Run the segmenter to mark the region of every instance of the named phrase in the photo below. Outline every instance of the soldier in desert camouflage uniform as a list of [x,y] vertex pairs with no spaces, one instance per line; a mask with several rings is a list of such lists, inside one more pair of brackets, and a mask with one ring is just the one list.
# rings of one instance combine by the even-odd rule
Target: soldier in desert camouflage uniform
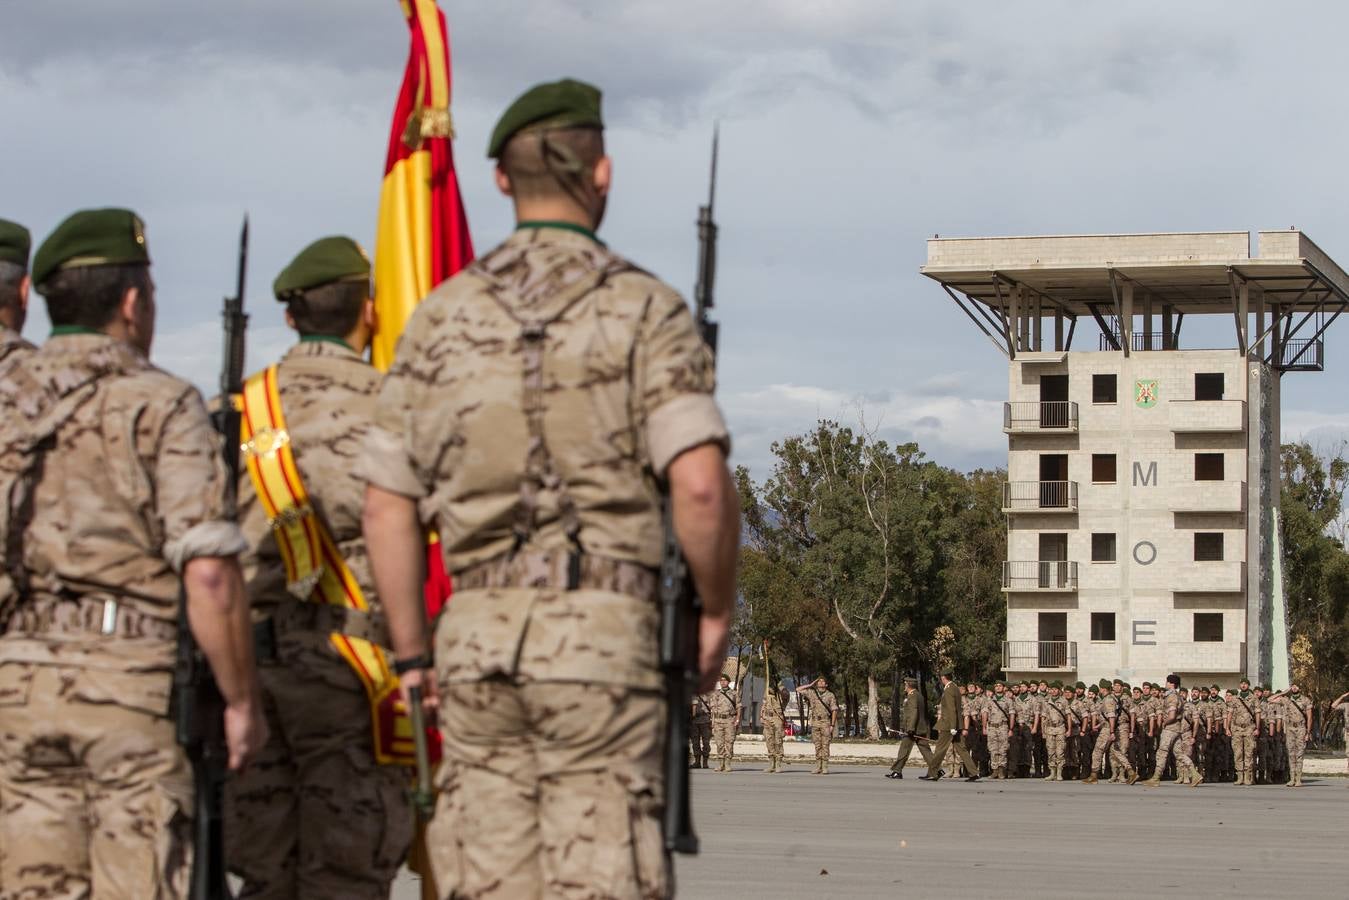
[[[603,215],[613,166],[604,152],[599,90],[571,80],[530,89],[505,112],[490,141],[498,188],[514,199],[518,231],[432,292],[411,316],[381,394],[360,470],[368,482],[363,528],[405,688],[421,685],[438,715],[445,753],[438,777],[439,803],[427,835],[438,888],[454,898],[665,897],[672,890],[660,833],[664,707],[658,657],[658,568],[662,555],[662,486],[668,484],[674,527],[701,599],[700,690],[710,690],[728,649],[740,515],[726,460],[728,432],[714,398],[714,365],[686,303],[675,291],[608,249],[594,233]],[[423,605],[424,525],[437,527],[456,594],[436,623],[433,681]]]
[[1092,771],[1086,781],[1093,784],[1098,782],[1099,774],[1108,752],[1112,767],[1112,782],[1126,775],[1131,785],[1138,780],[1138,774],[1131,766],[1120,743],[1127,741],[1127,733],[1130,727],[1128,712],[1122,707],[1122,683],[1117,679],[1113,684],[1114,691],[1103,691],[1096,718],[1101,724],[1092,759]]
[[694,695],[691,710],[692,715],[690,735],[691,751],[693,758],[691,767],[707,769],[711,750],[712,726],[711,703],[711,692]]
[[1049,685],[1048,694],[1040,708],[1040,730],[1045,739],[1048,773],[1043,780],[1063,781],[1063,770],[1066,764],[1065,755],[1067,737],[1070,727],[1071,712],[1061,693],[1061,682],[1055,681]]
[[1301,696],[1299,684],[1293,682],[1286,693],[1275,694],[1272,705],[1280,708],[1279,713],[1287,748],[1289,779],[1286,786],[1301,787],[1302,783],[1303,759],[1309,731],[1312,725],[1312,703]]
[[996,682],[993,693],[987,697],[983,705],[982,722],[987,739],[992,777],[1000,780],[1008,778],[1008,754],[1010,737],[1015,728],[1015,713],[1004,682]]
[[718,687],[710,693],[712,721],[712,734],[719,763],[716,772],[730,772],[734,753],[734,744],[743,710],[738,689],[732,688],[729,674],[722,673]]
[[1168,687],[1163,702],[1161,712],[1157,714],[1154,730],[1158,732],[1160,739],[1152,775],[1145,783],[1154,786],[1159,784],[1172,754],[1176,755],[1176,779],[1178,783],[1191,783],[1190,774],[1194,767],[1191,759],[1185,751],[1182,739],[1187,726],[1184,713],[1185,701],[1180,691],[1180,677],[1172,673],[1166,678]]
[[26,317],[31,281],[28,271],[28,259],[31,246],[31,237],[28,229],[16,223],[0,218],[0,378],[12,366],[32,353],[36,348],[21,336]]
[[828,774],[831,743],[837,727],[838,703],[834,694],[828,690],[826,678],[821,674],[810,686],[798,689],[798,697],[808,703],[810,728],[815,751],[816,767],[812,774]]
[[1224,730],[1231,740],[1237,785],[1254,785],[1254,748],[1256,736],[1262,724],[1258,709],[1248,691],[1239,692],[1229,689],[1226,704]]
[[[244,470],[239,485],[241,525],[251,548],[244,562],[259,642],[259,663],[271,739],[248,771],[230,785],[230,866],[244,880],[243,898],[384,898],[411,842],[412,817],[407,798],[405,769],[376,763],[367,690],[330,640],[331,632],[387,642],[360,527],[365,484],[352,469],[372,421],[381,374],[363,359],[375,324],[369,285],[370,265],[361,249],[348,238],[332,237],[311,244],[275,279],[275,293],[300,339],[274,370],[290,448],[309,500],[370,605],[367,614],[330,605],[312,593],[313,583],[288,585],[280,541],[260,504],[253,478]],[[267,451],[251,440],[245,454]]]
[[778,680],[776,687],[766,685],[763,704],[761,711],[761,721],[766,750],[770,763],[767,773],[777,773],[781,771],[784,754],[783,746],[785,733],[785,708],[787,704],[787,695],[784,682]]
[[104,900],[185,898],[192,861],[193,776],[169,715],[181,585],[193,634],[212,668],[225,700],[224,727],[231,767],[238,769],[265,739],[244,593],[236,556],[246,545],[225,506],[224,469],[203,402],[195,389],[148,363],[156,307],[142,222],[126,209],[76,212],[56,229],[35,255],[33,273],[54,327],[50,340],[0,378],[0,481],[9,502],[0,507],[0,545],[7,549],[0,596],[0,779],[0,890],[8,897],[94,897]]

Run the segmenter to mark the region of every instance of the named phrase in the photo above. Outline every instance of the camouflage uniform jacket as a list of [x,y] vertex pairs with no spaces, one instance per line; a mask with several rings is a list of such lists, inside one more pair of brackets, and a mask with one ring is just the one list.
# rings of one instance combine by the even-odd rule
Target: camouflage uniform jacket
[[709,694],[712,719],[735,719],[740,713],[742,708],[738,690],[729,687],[725,688],[717,687]]
[[0,378],[10,371],[12,367],[30,357],[35,352],[37,348],[18,333],[4,326],[0,326]]
[[1231,728],[1233,732],[1254,730],[1256,723],[1255,719],[1258,712],[1258,706],[1252,697],[1243,697],[1236,695],[1226,701],[1226,709],[1231,718]]
[[[278,365],[277,381],[292,452],[310,502],[357,580],[373,612],[379,609],[361,530],[365,483],[355,472],[371,422],[381,375],[345,344],[316,340],[301,342],[287,352]],[[286,600],[308,600],[287,592],[285,567],[263,507],[258,501],[252,479],[246,470],[241,473],[238,496],[240,525],[251,549],[243,559],[250,597],[256,613],[269,613]]]
[[820,690],[813,686],[801,689],[800,693],[806,700],[809,706],[809,719],[813,722],[821,721],[825,722],[830,721],[838,706],[835,695],[829,690]]
[[765,721],[783,721],[785,717],[785,702],[777,689],[771,688],[766,688],[761,709],[761,719]]
[[1155,727],[1158,731],[1168,727],[1172,730],[1184,730],[1185,724],[1185,717],[1184,712],[1187,702],[1178,691],[1169,690],[1160,701],[1160,708],[1156,715]]
[[[660,481],[679,453],[707,443],[729,444],[727,429],[715,401],[712,359],[681,296],[584,234],[549,227],[525,228],[433,291],[409,321],[381,393],[360,473],[374,486],[418,500],[423,521],[439,530],[449,571],[456,576],[483,562],[503,562],[514,547],[526,558],[564,558],[578,548],[583,558],[618,560],[654,571],[663,547]],[[656,689],[662,683],[657,667],[658,614],[652,585],[566,591],[544,578],[537,586],[458,590],[437,633],[436,655],[442,678],[454,683],[502,675],[537,681],[580,681]]]
[[1016,712],[1007,694],[999,695],[995,694],[989,696],[984,705],[983,711],[987,713],[989,729],[1001,729],[1005,731],[1011,723],[1011,718]]
[[699,694],[694,696],[692,711],[692,721],[699,724],[710,723],[711,719],[712,700],[711,693]]
[[[224,518],[224,473],[216,439],[199,393],[189,385],[154,367],[135,347],[100,334],[57,335],[0,380],[0,401],[14,412],[0,420],[0,455],[7,470],[25,465],[20,447],[41,418],[63,408],[69,411],[35,475],[30,511],[23,513],[12,504],[3,508],[5,533],[21,532],[22,567],[30,577],[30,589],[8,626],[4,654],[7,661],[101,667],[122,671],[167,672],[172,666],[181,571],[195,557],[235,555],[246,548],[238,527]],[[44,633],[44,623],[79,618],[88,633]],[[108,639],[97,633],[99,624],[112,624],[117,653],[96,652]],[[167,677],[163,697],[148,698],[144,705],[158,709],[167,699]],[[81,657],[80,645],[89,646],[91,657]]]

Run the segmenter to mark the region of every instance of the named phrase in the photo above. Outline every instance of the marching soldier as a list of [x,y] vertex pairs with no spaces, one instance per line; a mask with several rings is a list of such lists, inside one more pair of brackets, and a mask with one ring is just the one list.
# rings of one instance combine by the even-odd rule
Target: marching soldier
[[712,701],[711,692],[693,695],[692,714],[690,735],[691,749],[693,760],[691,768],[707,769],[711,752],[712,720],[711,705]]
[[917,679],[907,676],[904,680],[905,695],[901,712],[900,726],[903,737],[899,745],[896,759],[886,777],[899,779],[903,779],[903,770],[916,744],[924,761],[930,765],[932,757],[927,738],[930,729],[926,708],[926,702],[918,688]]
[[36,348],[21,336],[26,317],[31,281],[28,271],[31,236],[26,227],[0,218],[0,377],[11,366],[30,355]]
[[[406,793],[406,769],[394,763],[391,733],[372,730],[372,700],[366,681],[371,646],[388,642],[360,528],[364,488],[350,462],[365,439],[374,415],[381,374],[364,360],[375,325],[369,260],[349,237],[328,237],[309,245],[275,278],[274,292],[299,340],[278,363],[246,381],[242,402],[246,469],[239,478],[240,522],[251,549],[245,560],[270,739],[250,770],[230,784],[230,866],[244,880],[243,896],[254,898],[385,898],[412,840],[412,815]],[[311,539],[323,544],[321,558],[308,553]],[[364,610],[352,606],[348,594],[360,596]]]
[[1132,785],[1138,780],[1138,774],[1130,765],[1121,744],[1127,741],[1128,721],[1120,722],[1128,717],[1122,706],[1122,681],[1115,679],[1112,691],[1103,691],[1097,714],[1100,728],[1092,759],[1092,771],[1086,782],[1092,784],[1097,783],[1108,752],[1112,768],[1112,782],[1127,773],[1128,783]]
[[54,327],[50,340],[0,378],[0,400],[10,411],[0,419],[0,473],[7,502],[0,517],[6,561],[0,604],[0,695],[6,708],[0,738],[0,882],[7,897],[184,898],[191,870],[192,770],[176,738],[170,705],[181,587],[192,634],[209,663],[225,700],[224,727],[231,769],[240,770],[266,738],[238,556],[247,546],[225,505],[225,470],[204,404],[194,388],[149,364],[155,321],[155,292],[143,223],[127,209],[76,212],[55,229],[34,257],[33,276]]
[[1160,741],[1152,775],[1143,783],[1154,786],[1159,784],[1172,753],[1176,756],[1176,781],[1183,783],[1193,783],[1189,773],[1193,768],[1193,762],[1185,752],[1182,737],[1187,725],[1184,714],[1185,702],[1180,692],[1180,677],[1174,673],[1167,677],[1167,690],[1162,709],[1155,724],[1160,726]]
[[[675,530],[703,605],[700,629],[700,689],[710,690],[727,656],[741,516],[726,460],[729,435],[715,400],[713,362],[684,300],[673,290],[611,251],[596,235],[611,185],[612,162],[605,154],[599,90],[569,80],[533,87],[508,108],[492,134],[488,156],[497,161],[496,184],[514,202],[518,228],[513,236],[434,290],[411,318],[383,386],[360,470],[368,483],[363,528],[405,690],[419,686],[438,715],[444,746],[438,807],[427,834],[437,885],[448,897],[481,898],[551,896],[598,884],[615,896],[664,897],[672,890],[661,841],[663,699],[659,656],[658,566],[662,557],[662,489],[667,486]],[[423,606],[424,526],[436,526],[456,593],[436,624],[433,663]]]
[[784,757],[785,711],[788,699],[784,681],[778,680],[776,687],[766,685],[763,706],[761,712],[761,721],[765,744],[770,763],[767,773],[780,773]]
[[711,702],[712,734],[719,762],[717,772],[721,773],[730,772],[734,753],[734,744],[743,711],[740,698],[739,690],[730,686],[730,676],[724,672],[720,676],[718,687],[710,694]]
[[937,781],[941,776],[941,767],[948,749],[953,748],[962,767],[967,774],[966,782],[976,782],[980,779],[961,735],[961,727],[963,720],[961,692],[953,680],[953,673],[946,671],[941,674],[942,689],[937,723],[938,737],[926,774],[920,776],[920,780]]
[[809,722],[815,751],[816,767],[812,774],[828,774],[831,743],[837,727],[838,705],[835,695],[827,689],[827,679],[821,674],[810,687],[798,689],[798,698],[804,698],[809,707]]

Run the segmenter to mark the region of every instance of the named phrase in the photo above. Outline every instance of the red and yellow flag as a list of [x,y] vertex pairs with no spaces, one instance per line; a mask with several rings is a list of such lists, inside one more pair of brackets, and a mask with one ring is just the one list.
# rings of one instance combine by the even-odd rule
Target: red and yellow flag
[[453,162],[449,39],[443,15],[434,0],[399,0],[411,33],[410,54],[394,112],[383,183],[376,240],[374,274],[379,322],[371,359],[380,370],[388,370],[397,342],[416,305],[441,282],[473,260],[473,249]]
[[[411,44],[409,58],[394,111],[383,182],[375,249],[375,296],[378,324],[372,347],[372,364],[386,372],[393,360],[396,344],[416,306],[432,289],[473,260],[473,249],[453,162],[449,39],[444,17],[434,0],[399,0],[410,30]],[[427,611],[434,616],[451,593],[438,543],[434,538],[428,554]]]

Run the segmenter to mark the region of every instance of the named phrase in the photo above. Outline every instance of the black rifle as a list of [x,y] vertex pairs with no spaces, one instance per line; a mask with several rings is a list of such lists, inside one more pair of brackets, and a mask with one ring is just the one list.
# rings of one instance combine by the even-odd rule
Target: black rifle
[[[696,855],[700,846],[692,824],[689,790],[688,762],[690,709],[699,672],[698,634],[702,603],[693,584],[674,529],[672,505],[667,498],[664,508],[664,548],[660,574],[661,626],[661,663],[667,700],[665,754],[664,762],[666,799],[663,827],[665,851]],[[715,358],[717,343],[717,325],[709,320],[715,275],[717,228],[713,217],[716,181],[718,136],[714,130],[709,197],[708,203],[700,207],[697,222],[699,245],[697,281],[694,294],[697,324],[701,335]]]
[[[180,595],[178,622],[178,643],[174,682],[174,696],[177,739],[192,763],[195,787],[194,818],[194,860],[189,896],[192,900],[227,900],[231,897],[226,878],[223,818],[223,794],[229,757],[224,734],[224,701],[210,667],[193,638],[188,619],[186,592]],[[244,355],[244,336],[248,316],[243,312],[249,229],[246,217],[241,231],[236,295],[224,300],[224,356],[222,364],[220,407],[213,420],[222,437],[226,476],[225,488],[226,516],[234,517],[239,469],[240,414],[232,401],[242,390]]]

